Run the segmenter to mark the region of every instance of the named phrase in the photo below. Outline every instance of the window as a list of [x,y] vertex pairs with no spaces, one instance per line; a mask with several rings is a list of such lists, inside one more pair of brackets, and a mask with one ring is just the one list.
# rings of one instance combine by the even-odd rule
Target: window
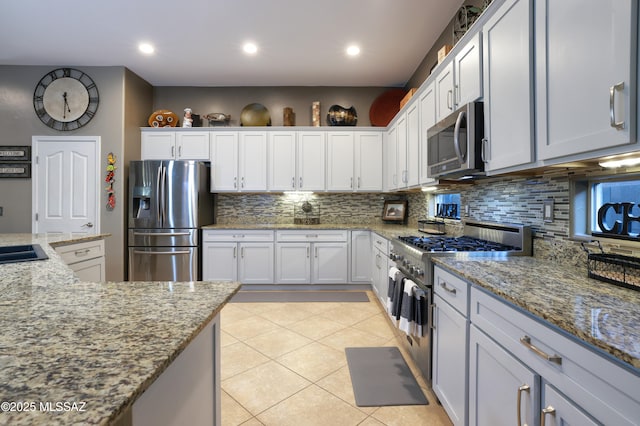
[[460,219],[460,193],[447,193],[445,194],[436,194],[434,198],[434,204],[433,209],[435,217],[443,218],[456,219]]
[[574,182],[573,189],[573,223],[572,230],[574,236],[583,237],[597,236],[637,240],[640,236],[640,176],[632,179],[627,179],[600,178]]

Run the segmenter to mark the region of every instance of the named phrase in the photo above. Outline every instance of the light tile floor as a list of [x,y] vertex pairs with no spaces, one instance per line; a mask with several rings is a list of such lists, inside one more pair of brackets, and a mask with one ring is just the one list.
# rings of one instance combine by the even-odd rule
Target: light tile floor
[[[222,422],[224,426],[247,425],[285,426],[290,425],[333,425],[338,426],[361,425],[451,425],[449,419],[424,381],[410,358],[397,341],[396,331],[392,328],[374,294],[367,291],[370,302],[337,303],[232,303],[225,306],[221,314],[221,338]],[[424,406],[356,407],[344,347],[399,346],[430,403]]]

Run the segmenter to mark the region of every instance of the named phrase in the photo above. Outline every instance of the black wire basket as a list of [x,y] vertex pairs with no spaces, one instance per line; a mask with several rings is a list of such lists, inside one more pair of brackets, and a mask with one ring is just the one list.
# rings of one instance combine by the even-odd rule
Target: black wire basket
[[594,279],[624,287],[640,291],[640,258],[610,253],[591,253],[582,243],[582,246],[588,254],[588,258],[587,262],[588,268],[588,277]]

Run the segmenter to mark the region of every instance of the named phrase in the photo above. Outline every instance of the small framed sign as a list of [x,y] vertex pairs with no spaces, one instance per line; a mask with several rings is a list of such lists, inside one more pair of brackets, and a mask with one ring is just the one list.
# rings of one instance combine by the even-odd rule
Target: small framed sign
[[31,161],[31,146],[0,146],[0,162],[11,161],[20,161],[22,162],[27,161]]
[[388,200],[384,202],[384,206],[382,219],[390,221],[404,221],[406,216],[407,204],[407,200],[394,200],[392,201]]
[[31,163],[15,162],[0,162],[0,178],[31,178]]

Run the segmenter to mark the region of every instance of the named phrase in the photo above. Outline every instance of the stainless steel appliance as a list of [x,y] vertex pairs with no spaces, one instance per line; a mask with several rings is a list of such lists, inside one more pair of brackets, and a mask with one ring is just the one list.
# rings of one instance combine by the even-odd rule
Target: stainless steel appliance
[[[475,257],[505,257],[517,255],[532,255],[532,241],[530,227],[517,224],[502,224],[486,222],[466,221],[464,225],[463,235],[457,237],[428,235],[410,236],[401,236],[392,242],[389,257],[394,261],[395,265],[402,273],[413,281],[428,294],[428,306],[432,306],[433,294],[433,264],[431,259],[436,256],[454,256],[462,258]],[[429,333],[422,338],[406,337],[405,347],[411,355],[426,380],[431,384],[432,330],[432,319],[426,311],[422,314],[429,317]]]
[[428,164],[428,177],[453,179],[467,176],[482,175],[484,171],[484,163],[482,159],[482,147],[484,135],[483,102],[472,102],[463,106],[427,130]]
[[193,281],[201,279],[201,226],[215,223],[215,196],[209,192],[210,171],[209,164],[195,161],[145,160],[146,161],[131,161],[129,173],[128,256],[128,276],[130,281]]

